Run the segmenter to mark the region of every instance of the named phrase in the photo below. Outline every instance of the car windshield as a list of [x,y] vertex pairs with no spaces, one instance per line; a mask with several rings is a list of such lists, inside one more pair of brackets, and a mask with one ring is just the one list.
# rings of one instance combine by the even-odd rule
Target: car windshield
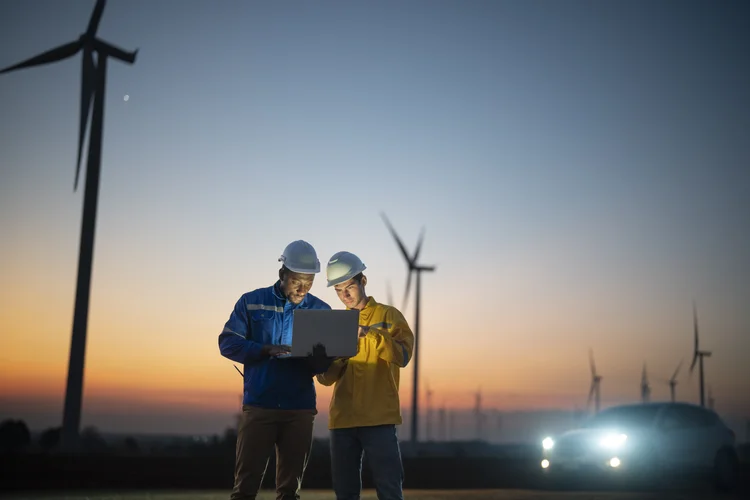
[[612,408],[603,411],[589,419],[584,425],[585,428],[618,427],[624,426],[631,427],[647,427],[653,424],[655,418],[659,410],[659,407],[645,406],[633,406],[631,407]]

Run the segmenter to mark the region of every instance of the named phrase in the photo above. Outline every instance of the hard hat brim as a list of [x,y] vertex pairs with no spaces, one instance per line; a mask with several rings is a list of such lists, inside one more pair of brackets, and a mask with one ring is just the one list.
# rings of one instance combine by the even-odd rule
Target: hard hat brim
[[320,265],[318,264],[314,270],[312,270],[308,268],[299,268],[295,266],[290,266],[284,262],[284,266],[291,271],[294,272],[302,274],[316,274],[320,273]]
[[348,281],[352,279],[359,274],[360,274],[366,270],[366,267],[363,263],[362,269],[353,274],[348,272],[348,274],[332,280],[327,280],[327,287],[331,287],[344,282]]

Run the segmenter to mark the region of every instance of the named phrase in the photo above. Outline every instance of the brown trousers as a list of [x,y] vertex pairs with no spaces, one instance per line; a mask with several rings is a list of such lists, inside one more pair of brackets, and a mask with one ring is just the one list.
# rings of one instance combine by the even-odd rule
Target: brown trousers
[[243,405],[242,416],[238,431],[236,450],[235,479],[231,500],[249,499],[254,500],[260,488],[272,451],[276,448],[276,484],[277,500],[296,500],[300,498],[299,493],[312,446],[313,422],[317,410],[285,410],[267,409]]

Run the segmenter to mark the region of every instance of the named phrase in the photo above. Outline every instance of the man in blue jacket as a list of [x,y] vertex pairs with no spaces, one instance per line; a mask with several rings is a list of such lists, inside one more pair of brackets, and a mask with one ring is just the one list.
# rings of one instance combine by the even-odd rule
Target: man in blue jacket
[[314,376],[327,370],[333,359],[326,357],[324,349],[318,349],[314,355],[307,358],[288,358],[292,337],[293,313],[295,309],[331,309],[328,304],[309,293],[320,265],[316,252],[310,244],[298,239],[288,245],[279,259],[282,263],[278,280],[273,286],[257,289],[242,295],[236,304],[218,339],[220,354],[233,361],[244,364],[244,388],[242,414],[237,438],[234,488],[230,499],[255,499],[264,476],[271,452],[276,449],[276,482],[277,500],[299,499],[299,492],[311,449],[314,417],[317,413]]

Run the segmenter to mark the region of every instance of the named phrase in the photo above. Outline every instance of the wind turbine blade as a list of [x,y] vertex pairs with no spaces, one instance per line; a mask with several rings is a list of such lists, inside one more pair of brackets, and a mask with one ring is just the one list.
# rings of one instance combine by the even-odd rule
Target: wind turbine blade
[[381,213],[381,217],[382,217],[387,227],[394,238],[399,248],[407,262],[411,270],[412,262],[405,247],[399,238],[390,222],[387,218],[384,213]]
[[82,44],[80,40],[66,44],[50,50],[36,56],[14,65],[1,70],[0,73],[5,73],[20,69],[36,66],[59,61],[75,55],[80,49]]
[[694,355],[693,360],[692,362],[689,370],[692,375],[692,373],[693,371],[697,361],[698,357],[697,350]]
[[410,290],[412,276],[413,272],[410,268],[407,272],[407,282],[406,284],[404,296],[402,308],[402,312],[406,310],[406,307],[408,302],[408,298]]
[[93,38],[95,35],[102,16],[103,12],[106,2],[106,0],[98,0],[93,11],[87,28],[86,35]]
[[424,237],[425,229],[423,226],[420,231],[420,232],[417,245],[414,254],[412,261],[415,264],[418,260],[419,255],[423,241]]
[[91,49],[88,47],[84,47],[83,52],[80,112],[78,153],[76,165],[76,172],[74,184],[74,191],[76,190],[80,173],[82,150],[89,114],[90,105],[93,96],[94,80],[96,76]]
[[672,380],[676,380],[676,378],[681,367],[684,361],[684,360],[685,359],[681,360],[676,369],[671,379]]
[[593,351],[594,350],[590,349],[589,353],[591,372],[592,372],[592,376],[595,377],[596,375],[596,371],[594,359],[593,355]]

